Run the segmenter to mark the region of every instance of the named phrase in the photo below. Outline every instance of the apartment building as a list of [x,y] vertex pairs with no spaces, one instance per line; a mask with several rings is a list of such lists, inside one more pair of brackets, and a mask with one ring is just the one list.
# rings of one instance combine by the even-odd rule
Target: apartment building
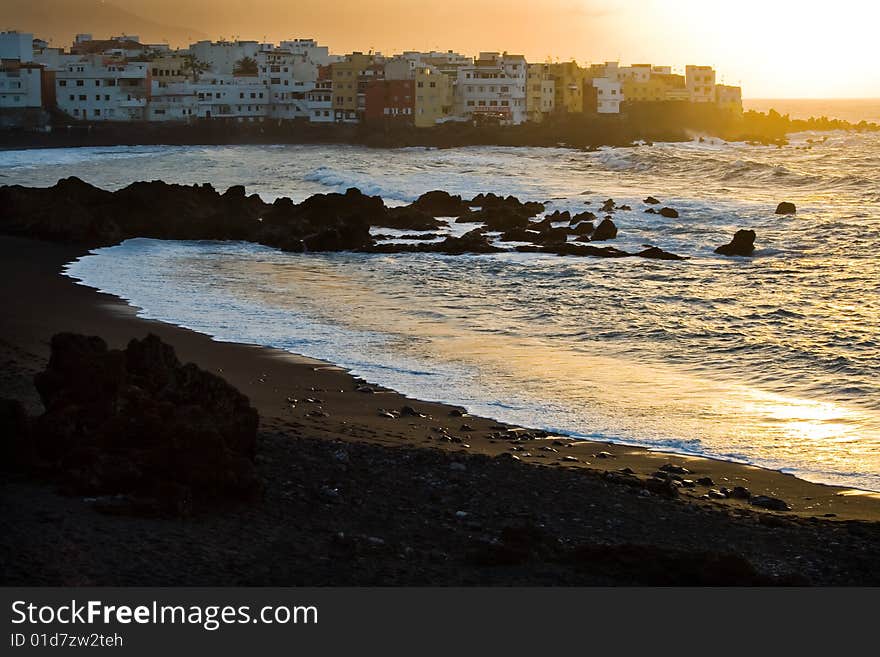
[[554,81],[554,110],[563,113],[580,113],[584,111],[584,83],[588,76],[587,72],[575,62],[559,62],[547,64],[547,70],[550,76]]
[[425,66],[416,69],[413,80],[415,85],[415,96],[414,109],[415,113],[414,126],[419,127],[431,127],[448,119],[452,113],[454,101],[454,85],[453,80],[438,69],[431,66]]
[[618,62],[606,62],[602,64],[595,64],[590,67],[588,80],[591,96],[590,109],[599,114],[619,114],[621,104],[624,100],[623,87],[621,80],[627,74],[620,67]]
[[690,102],[697,103],[716,103],[716,71],[710,66],[687,65],[685,77],[686,79],[686,86],[690,95]]
[[525,122],[527,118],[526,95],[527,73],[527,64],[525,58],[521,55],[500,54],[496,52],[481,52],[472,65],[459,68],[457,72],[456,97],[456,114],[467,120],[485,120],[513,125]]
[[538,123],[555,110],[555,91],[556,83],[554,77],[550,71],[550,64],[529,64],[527,76],[527,91],[526,104],[528,121]]
[[216,42],[204,40],[190,45],[188,51],[191,56],[208,67],[208,72],[218,75],[230,75],[234,73],[238,62],[246,58],[255,59],[260,49],[260,44],[255,41],[220,41]]
[[269,106],[271,101],[269,88],[259,76],[211,75],[204,77],[191,86],[196,95],[197,117],[205,119],[235,119],[252,121],[264,119],[269,116]]
[[742,88],[738,86],[734,86],[718,84],[716,87],[716,102],[719,107],[724,110],[739,114],[743,113],[742,96]]
[[15,59],[2,59],[0,63],[0,109],[36,109],[44,107],[43,79],[49,73],[44,71],[41,65],[30,62],[22,63]]
[[16,60],[22,63],[33,62],[33,34],[15,31],[2,31],[0,34],[0,60]]
[[334,123],[335,117],[333,106],[333,83],[331,79],[320,74],[312,90],[306,92],[306,108],[309,121],[313,123]]
[[55,94],[58,108],[73,118],[94,121],[121,121],[144,120],[151,91],[151,80],[149,63],[121,59],[99,55],[89,55],[68,63],[55,74]]
[[314,86],[318,76],[318,65],[308,59],[305,54],[292,52],[284,48],[262,49],[257,55],[256,60],[259,76],[269,88],[270,98],[269,117],[274,118],[289,119],[309,116],[306,99],[306,95]]
[[369,123],[384,122],[390,121],[408,124],[413,124],[415,115],[415,79],[394,80],[375,78],[366,83],[364,120]]
[[334,120],[338,122],[355,123],[360,121],[365,111],[366,101],[365,97],[366,87],[370,80],[381,77],[384,73],[384,67],[378,65],[374,55],[355,52],[348,55],[341,61],[330,64],[333,95]]
[[160,84],[158,80],[153,80],[150,100],[147,106],[147,120],[157,122],[189,122],[198,117],[198,102],[196,90],[190,81],[180,82],[165,82]]

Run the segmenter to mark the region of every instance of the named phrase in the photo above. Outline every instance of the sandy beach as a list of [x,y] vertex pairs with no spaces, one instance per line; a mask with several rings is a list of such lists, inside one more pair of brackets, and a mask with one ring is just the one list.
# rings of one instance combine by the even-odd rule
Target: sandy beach
[[[687,458],[629,447],[551,437],[520,439],[521,432],[488,418],[460,417],[452,407],[410,399],[358,380],[329,364],[254,346],[218,342],[189,330],[142,319],[124,302],[77,284],[58,272],[83,251],[74,247],[8,237],[0,238],[4,309],[0,342],[4,360],[0,396],[23,400],[32,415],[41,411],[32,376],[46,366],[50,337],[61,330],[101,336],[114,348],[152,332],[174,347],[180,359],[220,375],[248,396],[261,417],[256,465],[265,485],[264,498],[255,504],[179,518],[142,518],[108,513],[92,500],[60,495],[52,484],[11,474],[3,484],[0,578],[5,584],[73,585],[552,584],[790,583],[799,584],[876,584],[880,509],[878,496],[808,482],[773,471],[707,459]],[[667,466],[686,467],[689,482],[709,477],[713,483],[653,492],[638,482]],[[710,490],[738,487],[788,502],[792,511],[778,513],[757,508],[740,499],[705,499]],[[733,554],[737,568],[706,567]]]

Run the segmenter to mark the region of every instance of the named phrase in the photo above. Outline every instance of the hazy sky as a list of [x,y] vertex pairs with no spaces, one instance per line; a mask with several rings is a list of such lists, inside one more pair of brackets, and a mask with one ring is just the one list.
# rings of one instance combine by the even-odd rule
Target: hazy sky
[[880,50],[877,33],[880,22],[880,2],[871,0],[558,0],[307,0],[107,0],[116,5],[166,25],[183,25],[211,35],[276,41],[283,38],[312,36],[331,47],[332,52],[375,49],[387,53],[409,49],[453,49],[468,54],[483,50],[506,50],[523,54],[538,62],[548,57],[594,61],[619,59],[624,63],[652,62],[682,66],[689,63],[714,64],[725,82],[742,83],[747,97],[880,97]]

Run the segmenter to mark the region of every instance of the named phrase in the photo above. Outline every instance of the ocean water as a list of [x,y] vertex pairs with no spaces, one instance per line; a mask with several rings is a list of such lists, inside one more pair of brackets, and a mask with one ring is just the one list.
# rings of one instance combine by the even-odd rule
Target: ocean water
[[[489,191],[549,202],[548,209],[593,210],[609,196],[634,208],[614,215],[621,234],[615,245],[632,250],[649,243],[692,258],[685,262],[586,259],[511,253],[486,256],[323,254],[289,254],[247,243],[132,241],[93,252],[67,267],[69,276],[130,301],[145,316],[184,325],[224,340],[268,345],[342,364],[365,378],[421,398],[464,404],[473,412],[574,435],[746,462],[782,470],[816,481],[880,491],[880,134],[798,134],[783,148],[706,141],[581,152],[569,150],[489,148],[372,150],[354,147],[125,147],[0,153],[0,182],[48,185],[69,174],[112,189],[143,178],[245,185],[267,199],[286,194],[296,199],[353,186],[384,197],[389,204],[405,202],[432,188],[468,195]],[[753,259],[721,258],[711,252],[740,228],[755,229],[758,249]],[[641,199],[650,193],[681,212],[678,220],[644,214]],[[798,204],[797,216],[774,216],[775,205],[784,199]]]

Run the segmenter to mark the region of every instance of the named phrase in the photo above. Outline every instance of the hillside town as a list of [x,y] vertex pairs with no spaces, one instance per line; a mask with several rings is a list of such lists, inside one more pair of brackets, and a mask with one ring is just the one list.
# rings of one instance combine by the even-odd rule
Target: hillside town
[[266,121],[300,120],[316,124],[401,123],[422,129],[448,122],[501,125],[539,123],[559,114],[620,115],[631,105],[649,103],[681,103],[712,104],[730,113],[742,113],[742,88],[718,83],[716,71],[710,66],[687,65],[683,72],[674,72],[672,67],[643,64],[623,66],[616,62],[583,65],[574,61],[533,63],[521,55],[504,52],[481,52],[476,58],[450,51],[408,52],[387,56],[374,52],[336,55],[312,39],[295,39],[274,44],[255,41],[200,41],[180,50],[167,45],[142,43],[138,36],[125,34],[104,39],[80,33],[68,49],[55,47],[29,33],[10,31],[0,33],[0,126],[46,126],[60,118],[74,122],[193,122],[201,120]]

